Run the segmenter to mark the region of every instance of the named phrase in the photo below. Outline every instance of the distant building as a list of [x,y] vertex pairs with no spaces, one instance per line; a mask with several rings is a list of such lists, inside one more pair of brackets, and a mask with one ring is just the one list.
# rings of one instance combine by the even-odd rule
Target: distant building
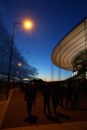
[[53,51],[52,54],[51,59],[52,57],[52,62],[57,66],[66,70],[70,70],[73,71],[73,76],[74,76],[78,75],[80,78],[84,77],[82,78],[87,78],[87,18],[86,18],[83,20],[70,31],[56,46]]

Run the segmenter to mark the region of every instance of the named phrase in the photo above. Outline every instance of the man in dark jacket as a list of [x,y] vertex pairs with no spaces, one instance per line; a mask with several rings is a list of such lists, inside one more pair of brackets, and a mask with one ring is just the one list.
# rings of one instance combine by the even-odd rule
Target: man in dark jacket
[[29,116],[30,117],[32,117],[32,110],[33,104],[35,108],[35,103],[37,91],[35,85],[36,84],[31,84],[33,83],[29,84],[29,87],[27,87],[26,98],[27,104],[27,108]]

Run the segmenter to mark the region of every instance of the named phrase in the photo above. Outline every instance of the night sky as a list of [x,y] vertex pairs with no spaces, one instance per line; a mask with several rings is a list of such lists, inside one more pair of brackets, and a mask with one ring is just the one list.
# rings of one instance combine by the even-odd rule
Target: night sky
[[[34,26],[32,30],[28,31],[24,29],[19,25],[16,26],[15,31],[14,39],[15,43],[16,46],[25,58],[29,64],[37,68],[39,73],[38,77],[42,79],[47,81],[52,80],[52,76],[54,81],[59,79],[59,68],[54,65],[52,65],[51,56],[51,54],[54,48],[59,41],[79,22],[84,18],[87,16],[87,0],[0,0],[0,13],[3,17],[3,21],[6,27],[10,34],[12,34],[13,26],[14,23],[21,22],[25,19],[29,19],[33,21]],[[68,72],[61,70],[62,79],[66,77],[71,76],[71,72]]]

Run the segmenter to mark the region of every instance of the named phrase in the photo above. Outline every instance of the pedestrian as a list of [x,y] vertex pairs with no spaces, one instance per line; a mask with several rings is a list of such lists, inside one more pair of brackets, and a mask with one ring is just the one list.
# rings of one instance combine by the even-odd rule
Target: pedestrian
[[80,90],[80,84],[78,80],[75,80],[74,93],[74,109],[79,109],[79,102]]
[[46,109],[47,107],[49,117],[51,115],[50,108],[50,89],[48,85],[46,84],[45,83],[44,88],[42,93],[44,100],[44,106],[43,113],[46,114]]
[[59,97],[58,88],[54,86],[54,88],[52,88],[51,95],[52,102],[54,114],[56,114],[56,112],[57,106],[59,102]]
[[33,83],[29,84],[28,88],[27,86],[26,95],[27,107],[29,118],[33,117],[32,112],[32,107],[34,106],[35,107],[36,96],[37,92],[35,85],[36,84],[31,84]]
[[72,110],[73,108],[73,85],[71,81],[69,81],[67,82],[66,95],[66,107],[69,107],[69,104]]

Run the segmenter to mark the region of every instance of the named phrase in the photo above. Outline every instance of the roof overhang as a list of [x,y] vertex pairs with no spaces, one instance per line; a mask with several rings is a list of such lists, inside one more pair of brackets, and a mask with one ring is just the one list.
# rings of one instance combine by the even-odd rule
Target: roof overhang
[[74,60],[79,54],[87,49],[87,18],[86,18],[83,20],[70,31],[56,46],[53,51],[52,54],[51,59],[52,57],[52,62],[57,66],[64,69],[69,70],[73,70],[73,62]]

